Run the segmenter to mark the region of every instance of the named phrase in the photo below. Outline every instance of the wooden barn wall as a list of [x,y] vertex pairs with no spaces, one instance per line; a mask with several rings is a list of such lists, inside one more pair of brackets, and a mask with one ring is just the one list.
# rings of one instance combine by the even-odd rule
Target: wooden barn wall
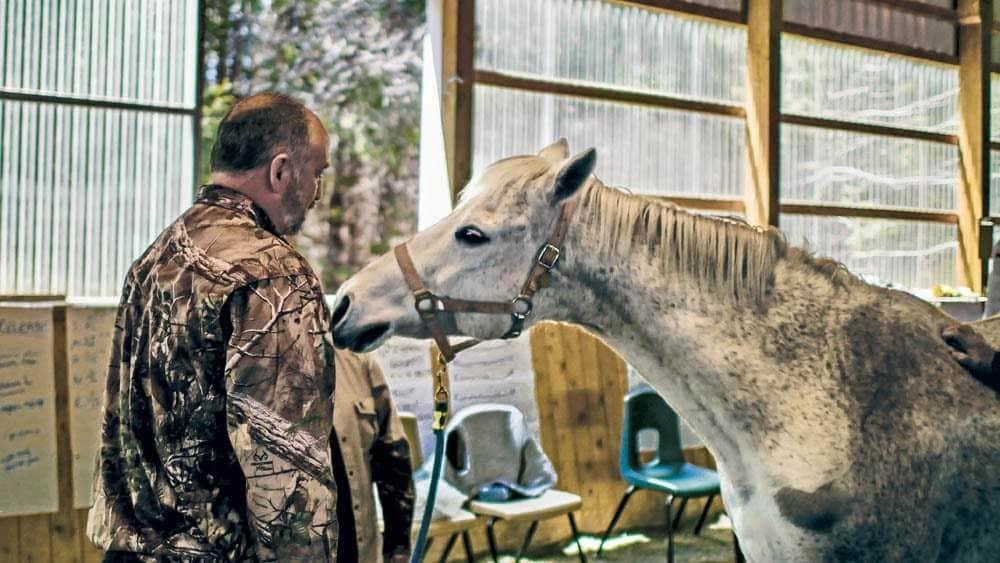
[[[626,367],[622,359],[602,342],[580,329],[566,325],[547,324],[534,328],[531,338],[543,447],[559,475],[558,487],[579,494],[583,499],[583,507],[576,517],[582,533],[598,534],[606,526],[625,488],[617,469],[622,418],[622,400],[628,386]],[[66,311],[63,306],[54,309],[58,443],[58,469],[60,512],[52,514],[0,518],[0,562],[98,562],[102,555],[85,537],[87,510],[73,508],[68,409],[68,377],[66,359]],[[633,497],[617,528],[662,526],[664,522],[663,495],[639,491]],[[536,548],[555,543],[565,544],[570,538],[569,526],[565,516],[542,522],[532,544]],[[528,526],[499,524],[496,529],[501,550],[516,550]],[[472,535],[474,549],[482,555],[488,550],[485,535],[481,529]],[[703,449],[686,452],[693,462],[711,465],[711,459]],[[691,501],[685,514],[692,521],[697,515],[702,504]],[[426,560],[435,560],[444,541],[439,539]],[[451,560],[464,560],[460,546],[455,545]]]

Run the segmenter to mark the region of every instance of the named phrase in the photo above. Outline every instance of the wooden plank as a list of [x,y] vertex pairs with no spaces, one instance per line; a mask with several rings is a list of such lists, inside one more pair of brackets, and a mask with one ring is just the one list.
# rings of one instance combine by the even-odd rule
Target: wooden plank
[[57,475],[59,491],[59,512],[50,515],[52,561],[79,562],[82,558],[79,540],[79,531],[74,508],[72,484],[72,456],[70,440],[68,373],[66,307],[62,305],[54,308],[54,363],[56,402],[57,454]]
[[19,527],[20,519],[15,517],[0,518],[0,561],[20,561]]
[[[603,467],[600,477],[601,482],[600,495],[595,499],[597,503],[598,517],[588,522],[588,531],[602,533],[627,486],[621,476],[618,464],[623,420],[623,399],[628,390],[627,369],[625,361],[603,341],[591,336],[597,344],[597,361],[595,377],[599,385],[598,404],[597,409],[601,416],[597,426],[602,430],[595,443],[595,450],[600,453],[599,462]],[[642,516],[642,520],[648,523],[651,515],[663,514],[656,506],[653,512],[644,512],[636,505],[631,507],[630,513]]]
[[572,387],[567,395],[568,403],[573,415],[572,425],[561,428],[561,440],[572,439],[577,457],[576,462],[579,473],[584,475],[573,492],[587,500],[580,512],[600,514],[599,508],[602,489],[601,484],[606,481],[609,475],[613,476],[613,464],[609,467],[605,464],[597,444],[603,432],[598,422],[597,397],[600,393],[599,376],[596,372],[598,357],[595,339],[580,328],[566,326],[563,331],[564,342],[570,343],[565,352],[567,357],[566,372]]
[[471,176],[472,152],[472,117],[473,103],[475,23],[475,0],[444,0],[442,65],[443,69],[442,100],[442,117],[452,203],[456,203],[460,192]]
[[735,117],[745,117],[745,109],[740,106],[702,101],[658,94],[652,92],[612,87],[591,83],[563,80],[556,80],[484,70],[475,70],[475,82],[479,84],[533,92],[646,106],[699,113]]
[[741,200],[691,197],[665,196],[650,196],[663,201],[673,203],[678,206],[686,209],[718,211],[727,212],[742,213],[745,209],[745,202]]
[[561,345],[559,335],[560,325],[545,323],[537,326],[532,330],[532,360],[535,373],[535,394],[539,405],[545,407],[539,409],[541,439],[543,449],[549,457],[559,475],[558,486],[571,490],[579,482],[572,442],[561,439],[561,430],[571,423],[565,407],[565,395],[569,387],[561,375],[565,367],[565,350]]
[[48,563],[52,560],[52,549],[50,536],[51,526],[51,519],[49,514],[20,516],[19,536],[20,550],[20,561],[27,563]]
[[958,214],[951,212],[943,212],[927,210],[915,210],[869,207],[842,206],[821,204],[793,204],[789,203],[780,205],[781,212],[790,214],[828,216],[837,216],[882,219],[888,219],[918,221],[953,224],[958,224]]
[[959,246],[958,259],[959,283],[978,293],[983,291],[987,268],[987,256],[980,256],[979,222],[989,210],[990,138],[990,45],[992,22],[992,6],[990,2],[979,0],[958,0],[959,22],[959,129],[960,175],[958,205]]
[[[958,57],[954,55],[907,46],[887,41],[865,37],[819,28],[815,28],[792,22],[784,22],[783,27],[784,32],[804,37],[853,46],[883,54],[889,53],[921,60],[953,65],[958,64]],[[755,0],[748,0],[752,5]]]
[[958,18],[957,12],[953,8],[941,7],[913,0],[865,0],[870,4],[882,4],[890,7],[896,11],[905,12],[916,15],[924,16],[949,22],[955,22]]
[[747,62],[748,91],[746,123],[747,131],[747,165],[746,214],[749,221],[754,224],[778,226],[780,190],[779,184],[780,70],[781,0],[747,0],[747,37],[748,41]]
[[712,20],[718,20],[736,23],[745,23],[746,17],[742,11],[734,11],[702,4],[694,4],[680,0],[609,0],[613,3],[649,8],[664,11],[696,16]]
[[855,132],[897,138],[909,139],[955,145],[958,141],[958,136],[954,135],[883,125],[853,122],[810,116],[791,114],[782,114],[781,119],[782,123],[827,129]]
[[103,551],[92,544],[86,534],[87,520],[89,509],[78,509],[75,511],[77,522],[78,536],[80,544],[81,554],[83,563],[100,563],[103,558]]

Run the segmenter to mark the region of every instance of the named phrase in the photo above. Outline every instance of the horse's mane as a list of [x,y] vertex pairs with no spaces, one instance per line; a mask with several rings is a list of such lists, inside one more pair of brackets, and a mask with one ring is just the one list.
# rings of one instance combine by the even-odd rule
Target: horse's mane
[[855,278],[837,261],[812,257],[804,250],[790,246],[778,229],[755,227],[739,219],[695,214],[664,201],[630,194],[618,189],[607,187],[595,179],[586,186],[581,196],[581,212],[588,213],[597,230],[598,253],[605,256],[619,256],[623,254],[644,254],[668,276],[675,273],[683,273],[693,277],[696,283],[740,303],[755,304],[762,302],[772,281],[776,263],[783,258],[795,259],[840,286]]

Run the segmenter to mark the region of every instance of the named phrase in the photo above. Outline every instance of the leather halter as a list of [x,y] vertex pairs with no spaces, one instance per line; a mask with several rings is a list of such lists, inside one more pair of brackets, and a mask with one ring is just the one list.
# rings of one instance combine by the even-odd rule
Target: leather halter
[[548,286],[550,279],[549,272],[557,264],[562,252],[562,244],[577,203],[573,197],[561,205],[560,214],[551,235],[539,251],[519,294],[509,302],[498,302],[457,299],[436,295],[424,287],[417,273],[405,243],[397,245],[394,249],[396,260],[405,279],[415,298],[415,307],[424,325],[434,340],[446,362],[452,361],[457,353],[481,342],[475,339],[452,345],[437,321],[437,315],[442,312],[500,314],[511,315],[511,326],[501,339],[515,338],[521,334],[525,322],[533,310],[532,298],[537,291]]

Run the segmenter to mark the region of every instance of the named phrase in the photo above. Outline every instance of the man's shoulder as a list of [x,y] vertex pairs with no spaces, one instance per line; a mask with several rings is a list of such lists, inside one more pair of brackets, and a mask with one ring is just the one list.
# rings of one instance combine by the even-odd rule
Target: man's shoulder
[[167,227],[133,267],[133,271],[140,279],[155,271],[157,278],[169,280],[186,273],[194,275],[222,288],[234,288],[265,279],[295,275],[316,275],[308,263],[287,241],[261,227],[247,214],[217,206],[197,202]]
[[202,252],[205,256],[229,266],[233,274],[245,277],[250,281],[267,278],[299,274],[313,275],[313,271],[303,256],[287,241],[257,224],[250,216],[230,209],[204,204],[196,204],[182,217],[183,225],[192,247]]

